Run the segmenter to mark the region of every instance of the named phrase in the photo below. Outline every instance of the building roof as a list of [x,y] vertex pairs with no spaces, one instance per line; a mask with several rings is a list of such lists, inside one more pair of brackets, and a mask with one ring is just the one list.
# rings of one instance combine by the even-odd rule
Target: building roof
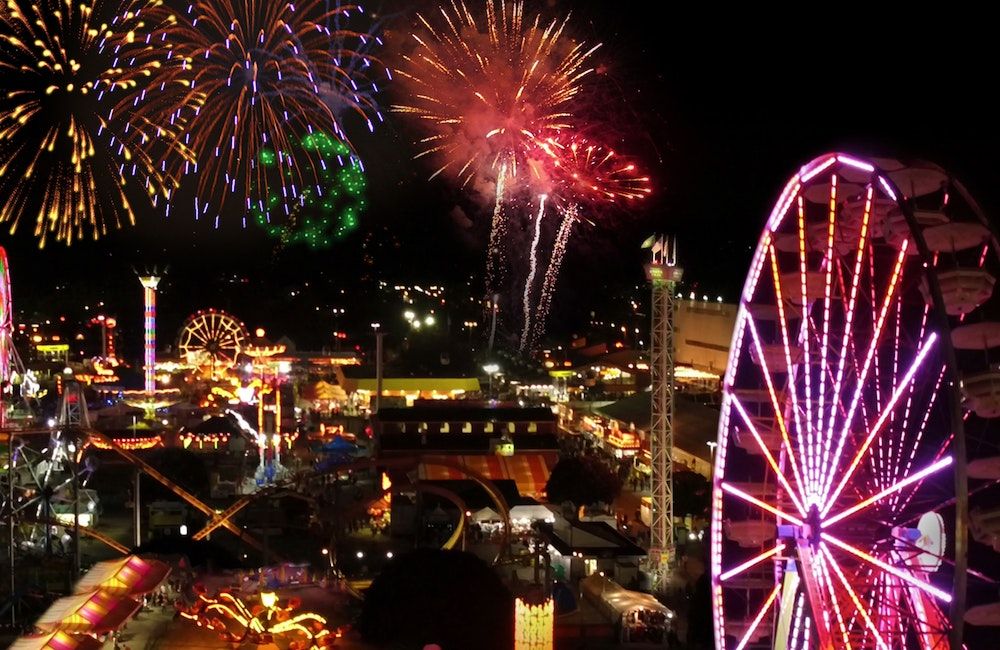
[[232,437],[237,437],[241,435],[241,430],[238,424],[232,417],[225,415],[214,415],[190,427],[183,429],[181,433],[191,433],[199,435],[208,435],[224,433]]
[[[675,394],[674,415],[674,445],[707,461],[711,460],[711,451],[707,443],[716,441],[718,428],[719,410],[699,403],[682,394]],[[627,424],[634,424],[637,429],[648,431],[651,423],[651,396],[649,392],[642,392],[595,409],[596,414]]]
[[[441,487],[453,492],[461,498],[470,510],[477,511],[487,507],[491,508],[495,505],[492,499],[480,485],[470,479],[459,479],[455,480],[425,480],[424,483]],[[519,505],[533,505],[538,504],[535,500],[521,495],[515,480],[507,479],[498,479],[491,481],[504,498],[510,508]]]
[[[469,452],[494,453],[490,442],[500,437],[501,433],[494,434],[484,433],[445,433],[387,432],[380,434],[379,441],[382,452],[405,451],[417,451],[437,453],[464,453]],[[558,451],[559,447],[556,435],[551,433],[516,433],[507,434],[514,446],[515,451]]]
[[538,529],[550,544],[563,555],[571,555],[574,551],[587,556],[594,556],[604,558],[624,556],[645,556],[646,551],[603,521],[576,521],[559,519],[556,524],[538,522]]
[[557,418],[550,408],[545,407],[473,406],[443,405],[425,406],[421,405],[407,408],[381,408],[375,418],[382,422],[546,422],[555,422]]

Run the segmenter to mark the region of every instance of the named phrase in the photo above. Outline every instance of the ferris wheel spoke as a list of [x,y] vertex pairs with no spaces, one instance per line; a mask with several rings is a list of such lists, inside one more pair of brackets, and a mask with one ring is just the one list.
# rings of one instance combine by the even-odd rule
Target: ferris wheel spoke
[[826,560],[822,555],[814,556],[817,561],[814,563],[821,582],[829,595],[829,602],[833,609],[838,626],[840,630],[841,638],[845,646],[848,650],[852,650],[848,628],[844,620],[835,588],[826,565]]
[[[914,379],[924,360],[936,342],[938,338],[936,333],[931,333],[918,350],[916,357],[904,377],[902,382],[893,393],[878,419],[871,428],[861,447],[857,451],[854,458],[848,467],[836,489],[831,494],[824,493],[823,517],[827,515],[842,491],[849,481],[874,440],[880,433],[904,390]],[[834,470],[829,471],[830,479],[827,485],[832,485]],[[839,459],[839,455],[835,458]]]
[[[858,292],[863,271],[863,262],[869,230],[868,226],[871,213],[873,186],[868,186],[860,233],[858,246],[856,250],[854,270],[851,280],[850,294],[845,307],[845,320],[838,359],[836,373],[833,383],[833,393],[831,397],[830,417],[825,429],[825,439],[822,459],[825,466],[829,458],[836,418],[837,407],[840,403],[843,378],[849,349],[854,349],[853,342],[850,335],[857,305]],[[843,288],[843,275],[839,274],[840,282]]]
[[[799,258],[799,273],[801,293],[802,323],[801,327],[802,332],[799,338],[803,345],[804,370],[803,375],[804,380],[805,432],[806,444],[804,458],[806,466],[806,480],[811,484],[818,482],[817,477],[818,469],[816,465],[813,453],[815,448],[813,439],[814,435],[812,417],[812,394],[810,362],[810,309],[807,268],[805,214],[804,197],[800,194],[797,199]],[[789,384],[794,383],[792,374],[789,374]]]
[[[823,372],[828,369],[827,359],[829,344],[831,320],[831,307],[833,276],[833,271],[835,263],[834,250],[834,236],[836,224],[837,204],[837,174],[831,176],[829,213],[827,235],[827,249],[825,259],[825,276],[822,337],[819,346],[821,363],[820,367]],[[822,371],[820,377],[815,429],[818,437],[821,433],[824,416],[827,378]]]
[[775,601],[780,591],[780,582],[773,589],[746,630],[745,634],[737,646],[736,650],[744,650],[749,643],[757,629]]
[[872,634],[878,645],[878,647],[884,650],[890,650],[874,623],[870,614],[845,576],[826,544],[821,543],[820,547],[822,555],[827,561],[858,612],[864,621],[867,628]]
[[719,581],[724,582],[737,575],[781,553],[786,547],[783,542],[779,542],[776,546],[760,554],[733,568],[726,571],[719,576]]
[[821,532],[822,540],[842,550],[847,552],[864,561],[930,594],[945,602],[951,602],[952,596],[931,584],[918,579],[910,573],[893,566],[825,532]]
[[783,519],[801,526],[805,525],[803,520],[793,515],[787,513],[758,499],[726,482],[722,482],[721,486],[723,490],[742,499],[747,502],[763,510]]
[[[753,342],[760,360],[761,370],[764,376],[780,433],[787,453],[794,477],[799,487],[799,495],[805,500],[806,488],[789,437],[780,405],[767,364],[753,317],[748,314],[747,321]],[[802,503],[796,495],[796,491],[791,488],[769,450],[761,438],[738,398],[734,394],[732,403],[737,409],[774,472],[793,500],[800,513],[805,516],[806,512]],[[789,348],[785,348],[786,362],[790,362]]]
[[868,507],[886,497],[896,493],[910,485],[921,481],[926,477],[952,464],[953,459],[950,455],[908,477],[899,481],[876,494],[823,521],[820,528],[827,528],[848,517]]
[[[781,277],[779,268],[777,255],[773,243],[769,243],[768,249],[771,262],[772,276],[779,319],[779,326],[789,371],[786,383],[791,403],[791,408],[795,423],[796,436],[799,450],[805,448],[801,418],[794,378],[792,371],[788,324],[784,306],[785,302],[782,295]],[[800,456],[790,451],[790,462],[794,465]],[[804,492],[808,491],[808,485],[800,479],[800,484]],[[780,407],[775,412],[784,420]],[[806,467],[802,466],[802,474],[806,473]],[[800,458],[800,462],[804,463],[804,458]],[[787,434],[787,428],[783,431]]]
[[823,494],[827,493],[834,479],[834,474],[841,457],[855,413],[861,400],[862,393],[867,383],[867,379],[880,342],[884,325],[889,308],[903,271],[903,263],[906,258],[906,249],[908,240],[904,240],[897,258],[882,307],[873,331],[863,366],[852,397],[850,406],[844,420],[836,450],[830,463],[823,466],[828,468],[823,485]]

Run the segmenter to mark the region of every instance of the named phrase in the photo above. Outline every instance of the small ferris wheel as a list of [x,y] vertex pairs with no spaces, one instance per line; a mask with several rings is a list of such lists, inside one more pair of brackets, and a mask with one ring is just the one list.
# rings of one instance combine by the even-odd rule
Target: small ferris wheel
[[245,346],[249,338],[249,334],[244,324],[236,318],[224,311],[210,309],[199,311],[189,317],[181,328],[177,345],[179,355],[184,361],[199,366],[223,367],[230,368],[234,366],[238,356]]

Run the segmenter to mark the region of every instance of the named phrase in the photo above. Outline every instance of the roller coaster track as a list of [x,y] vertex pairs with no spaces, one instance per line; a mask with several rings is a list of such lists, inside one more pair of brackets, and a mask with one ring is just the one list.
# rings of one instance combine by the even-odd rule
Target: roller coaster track
[[[161,473],[141,458],[120,446],[112,439],[94,430],[89,430],[89,435],[107,445],[128,461],[172,491],[193,507],[207,516],[211,522],[216,518],[216,511],[189,492]],[[228,519],[221,519],[218,524],[235,534],[238,538],[259,551],[265,554],[266,548],[261,542]]]

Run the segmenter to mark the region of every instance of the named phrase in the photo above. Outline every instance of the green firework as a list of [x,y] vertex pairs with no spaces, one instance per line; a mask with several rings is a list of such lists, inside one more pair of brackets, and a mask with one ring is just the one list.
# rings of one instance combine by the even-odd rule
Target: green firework
[[[285,155],[308,166],[309,175],[314,175],[318,180],[317,184],[301,188],[292,188],[293,196],[285,196],[278,191],[252,201],[250,210],[255,223],[285,246],[303,244],[312,249],[326,248],[344,238],[358,227],[360,218],[367,206],[367,179],[361,162],[344,142],[324,132],[315,132],[304,137],[297,145],[301,152],[293,151]],[[273,149],[263,149],[257,158],[264,175],[278,173],[277,154]],[[267,183],[268,187],[281,187],[280,183]]]

